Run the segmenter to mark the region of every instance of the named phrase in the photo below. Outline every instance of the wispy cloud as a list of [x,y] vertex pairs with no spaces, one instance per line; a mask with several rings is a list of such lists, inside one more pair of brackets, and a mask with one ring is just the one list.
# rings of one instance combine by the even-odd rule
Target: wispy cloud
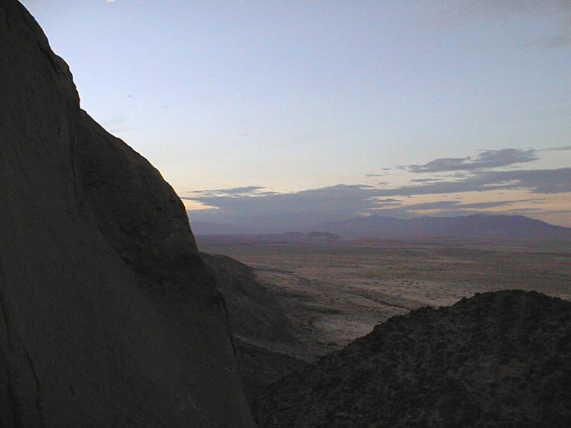
[[509,148],[510,149],[492,150],[488,150],[481,153],[474,159],[470,157],[460,158],[443,158],[437,159],[422,165],[410,165],[405,167],[408,171],[416,173],[428,173],[458,171],[469,171],[495,168],[535,161],[538,157],[535,149],[524,150]]
[[[318,224],[340,221],[360,215],[372,213],[404,217],[418,215],[427,212],[452,215],[484,211],[503,207],[505,212],[529,209],[535,214],[545,212],[542,208],[543,199],[550,195],[571,193],[571,168],[547,169],[508,169],[514,165],[529,163],[539,158],[538,153],[546,151],[571,151],[571,146],[561,146],[541,150],[525,149],[486,150],[473,158],[440,158],[422,165],[407,166],[407,171],[417,174],[436,173],[437,177],[415,177],[406,185],[389,187],[388,183],[373,185],[358,184],[350,185],[340,184],[332,186],[286,193],[276,193],[262,186],[248,186],[197,191],[182,197],[215,208],[193,213],[194,220],[254,226],[260,231],[276,231],[301,230]],[[471,192],[493,192],[493,199],[469,203],[469,197],[460,196]],[[532,197],[525,199],[509,197],[514,191],[527,193]],[[432,201],[415,203],[415,199],[427,197]],[[498,200],[500,190],[506,193],[502,200]]]
[[550,194],[571,192],[571,168],[561,168],[559,169],[517,170],[511,171],[484,171],[475,173],[463,179],[452,181],[440,181],[428,184],[403,186],[391,189],[382,190],[383,196],[405,196],[460,193],[476,191],[480,192],[492,190],[520,189],[542,194]]
[[439,178],[418,178],[416,179],[412,179],[411,181],[415,183],[431,183],[443,181]]
[[386,188],[364,185],[340,185],[289,193],[272,193],[248,194],[236,192],[229,194],[199,194],[184,197],[217,208],[213,210],[203,210],[192,217],[198,220],[240,224],[254,224],[264,230],[296,230],[316,224],[343,220],[360,214],[383,211],[388,214],[404,214],[419,210],[453,208],[457,211],[471,209],[482,209],[502,206],[523,201],[495,201],[472,204],[463,204],[446,201],[435,202],[431,205],[421,204],[401,206],[402,202],[399,198],[427,195],[440,195],[444,198],[468,192],[482,192],[504,190],[523,190],[539,195],[571,192],[571,168],[555,169],[503,171],[484,171],[460,180]]
[[477,210],[509,206],[515,204],[527,202],[543,200],[544,199],[522,199],[520,200],[492,201],[488,202],[468,203],[464,203],[460,201],[440,201],[408,205],[405,207],[407,211],[440,210],[445,209],[453,209],[461,211],[479,209]]
[[203,221],[253,225],[262,231],[276,231],[299,230],[321,222],[337,221],[351,217],[361,212],[367,212],[375,208],[401,203],[395,198],[381,198],[381,190],[373,186],[361,185],[337,185],[333,186],[288,193],[282,193],[248,194],[239,196],[235,194],[217,195],[194,195],[185,197],[217,209],[193,213],[193,219]]
[[565,146],[555,147],[542,149],[539,151],[544,152],[550,152],[567,151],[571,151],[571,145],[567,146]]
[[[522,199],[520,200],[492,201],[488,202],[466,203],[456,200],[452,200],[428,202],[408,205],[401,205],[393,207],[382,207],[372,212],[373,214],[393,217],[406,218],[429,214],[432,216],[436,215],[441,216],[454,216],[481,213],[491,208],[505,208],[504,212],[512,214],[521,209],[512,207],[514,205],[536,201],[536,199]],[[532,213],[542,210],[535,208]]]
[[[214,196],[219,197],[230,196],[228,197],[236,196],[259,195],[264,188],[263,186],[244,186],[240,187],[228,188],[215,189],[199,190],[192,192],[201,196],[206,197],[210,197]],[[185,199],[197,199],[195,198],[182,198]]]

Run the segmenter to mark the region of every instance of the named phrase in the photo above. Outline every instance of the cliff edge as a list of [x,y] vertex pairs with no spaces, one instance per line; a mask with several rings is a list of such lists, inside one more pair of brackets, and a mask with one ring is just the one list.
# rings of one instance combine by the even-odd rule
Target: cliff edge
[[79,98],[66,63],[53,53],[44,34],[26,9],[16,0],[0,0],[0,12],[0,256],[0,426],[13,427],[253,427],[241,387],[223,305],[213,277],[200,258],[181,201],[155,168],[120,140],[107,133],[80,109]]

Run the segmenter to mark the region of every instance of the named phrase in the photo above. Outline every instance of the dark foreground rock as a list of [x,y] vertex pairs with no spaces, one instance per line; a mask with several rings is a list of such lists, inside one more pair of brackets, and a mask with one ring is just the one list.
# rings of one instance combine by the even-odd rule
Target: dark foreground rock
[[244,341],[238,338],[236,344],[239,365],[239,369],[243,382],[245,395],[251,403],[271,384],[294,372],[300,371],[307,367],[308,363],[303,360],[292,356],[286,353],[273,350]]
[[211,255],[202,253],[203,260],[214,272],[218,286],[225,298],[234,335],[248,341],[255,341],[261,344],[291,343],[295,340],[290,322],[277,299],[258,281],[252,268],[227,256],[221,255]]
[[295,340],[291,324],[279,302],[257,279],[252,268],[229,257],[221,255],[202,254],[203,259],[213,271],[219,288],[225,299],[238,357],[239,367],[247,397],[251,401],[266,387],[289,373],[304,368],[307,364],[302,360],[291,355],[291,351],[301,346]]
[[79,106],[79,99],[66,63],[53,54],[41,29],[17,0],[0,0],[0,247],[0,427],[252,427],[249,411],[242,392],[227,322],[214,279],[198,254],[182,203],[161,176],[145,159],[96,124]]
[[372,333],[354,342],[341,351],[328,355],[301,372],[288,376],[270,387],[255,403],[255,413],[261,427],[547,427],[571,427],[571,303],[533,292],[502,291],[483,294],[461,301],[453,306],[439,309],[422,308],[404,316],[395,317],[376,327]]

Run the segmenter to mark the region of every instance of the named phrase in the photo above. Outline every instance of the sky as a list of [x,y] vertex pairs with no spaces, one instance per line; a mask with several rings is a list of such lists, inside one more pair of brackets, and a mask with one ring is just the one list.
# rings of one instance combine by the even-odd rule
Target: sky
[[183,198],[193,221],[248,225],[255,224],[265,231],[284,230],[365,215],[378,214],[405,217],[420,215],[460,215],[474,212],[520,214],[571,227],[571,0],[27,0],[23,1],[47,33],[53,49],[69,63],[81,96],[82,107],[107,129],[150,160]]

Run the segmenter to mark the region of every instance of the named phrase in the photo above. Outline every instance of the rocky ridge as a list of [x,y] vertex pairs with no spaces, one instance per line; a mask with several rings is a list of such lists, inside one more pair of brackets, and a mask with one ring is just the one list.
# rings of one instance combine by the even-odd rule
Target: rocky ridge
[[406,315],[394,317],[376,327],[372,333],[355,341],[344,349],[324,357],[304,370],[290,375],[270,386],[254,403],[255,415],[261,427],[467,427],[571,427],[571,302],[533,292],[511,291],[481,294],[461,301],[451,307],[418,309]]

